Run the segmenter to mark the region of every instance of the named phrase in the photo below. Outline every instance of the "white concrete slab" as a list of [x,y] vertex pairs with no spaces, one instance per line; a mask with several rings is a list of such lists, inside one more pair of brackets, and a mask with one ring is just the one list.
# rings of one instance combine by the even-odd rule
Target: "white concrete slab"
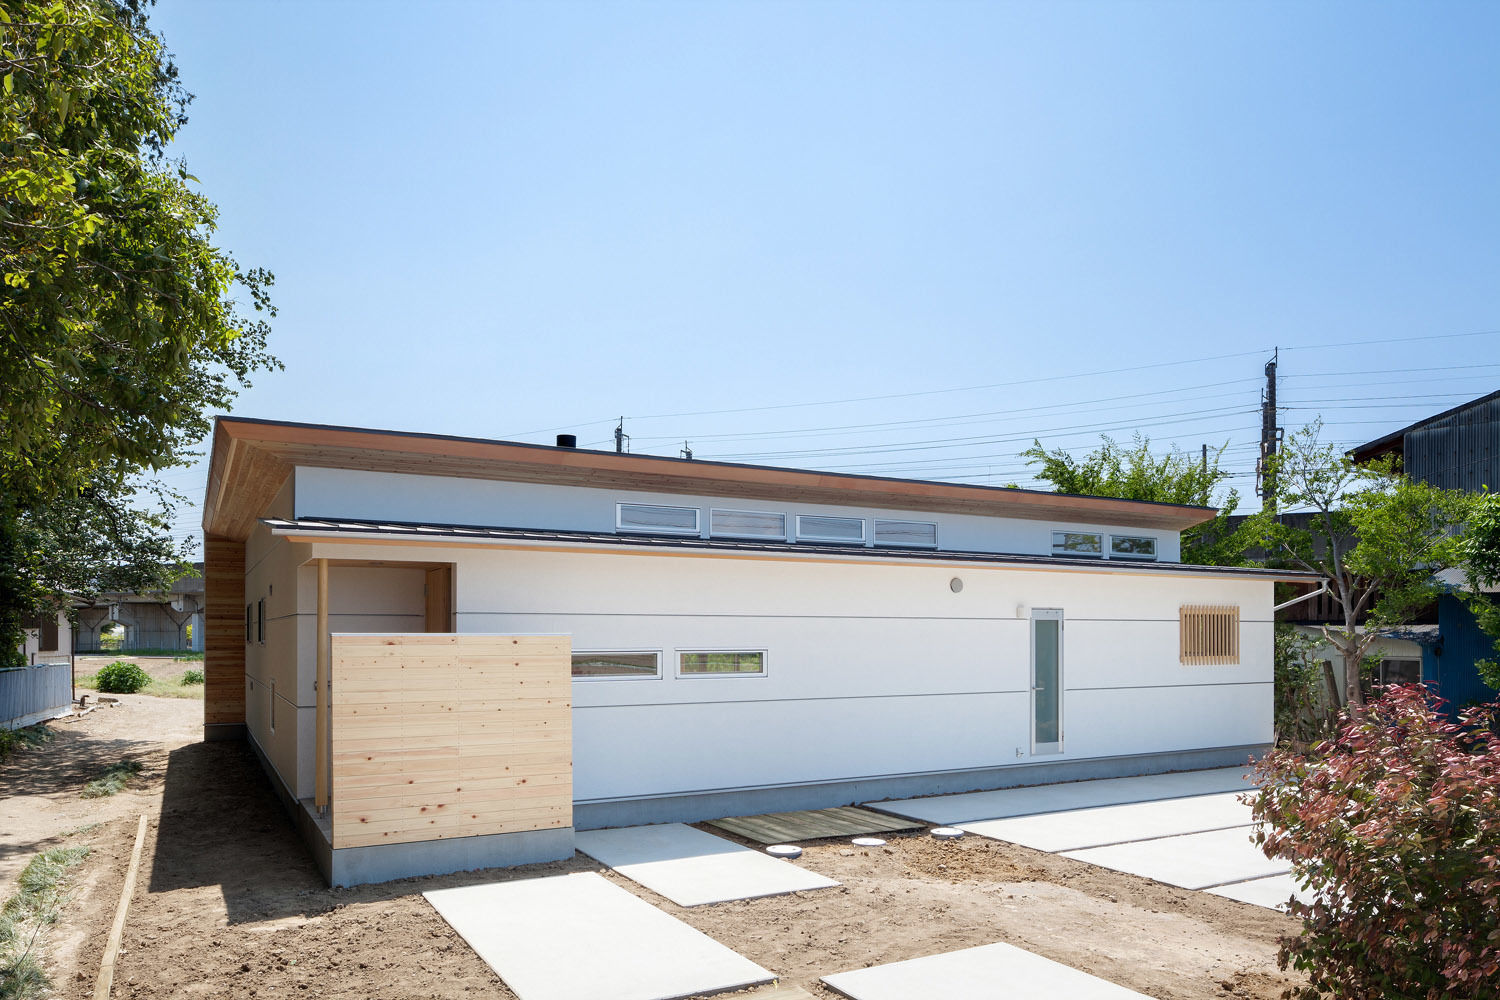
[[1201,889],[1285,873],[1291,869],[1286,861],[1268,859],[1251,840],[1252,827],[1231,829],[1156,839],[1074,851],[1062,852],[1063,856],[1188,889]]
[[574,837],[577,849],[681,906],[694,906],[837,886],[835,880],[681,824],[664,824],[577,832]]
[[1246,780],[1247,770],[1241,766],[1197,771],[1062,783],[1047,785],[868,803],[869,807],[935,824],[954,825],[977,821],[1101,806],[1245,790],[1253,786]]
[[1288,873],[1215,887],[1206,891],[1223,897],[1272,909],[1286,910],[1289,898],[1294,897],[1300,902],[1312,903],[1313,893],[1297,884],[1292,874]]
[[958,998],[972,1000],[1142,1000],[1144,995],[1001,942],[944,954],[888,964],[824,977],[822,982],[855,1000],[912,1000],[916,998]]
[[1240,803],[1238,791],[1065,811],[960,824],[962,829],[983,836],[1049,852],[1075,850],[1177,835],[1253,825],[1251,807]]
[[699,994],[731,990],[770,981],[774,975],[596,873],[573,874],[430,891],[423,895],[521,1000],[593,1000],[605,996],[622,1000],[674,1000]]

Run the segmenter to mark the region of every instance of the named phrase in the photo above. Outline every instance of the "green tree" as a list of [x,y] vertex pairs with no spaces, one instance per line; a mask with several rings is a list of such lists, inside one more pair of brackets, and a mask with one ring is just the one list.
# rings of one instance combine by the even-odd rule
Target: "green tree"
[[1336,448],[1319,442],[1320,421],[1292,434],[1270,464],[1277,485],[1279,510],[1309,513],[1305,519],[1284,519],[1268,509],[1254,515],[1245,524],[1251,538],[1264,549],[1268,563],[1320,574],[1343,613],[1343,624],[1322,626],[1322,634],[1343,660],[1344,690],[1339,704],[1362,709],[1361,667],[1380,627],[1407,624],[1439,595],[1443,587],[1434,574],[1456,565],[1460,555],[1457,533],[1467,517],[1471,502],[1467,495],[1415,481],[1394,472],[1390,460],[1361,467]]
[[1491,688],[1500,690],[1500,608],[1492,595],[1500,582],[1500,495],[1484,491],[1472,497],[1467,529],[1459,545],[1459,559],[1464,585],[1456,594],[1474,616],[1480,628],[1494,641],[1497,656],[1480,660],[1476,664],[1480,678]]
[[[280,366],[266,351],[269,272],[242,268],[213,241],[217,213],[182,163],[167,154],[191,98],[179,83],[176,67],[146,19],[147,0],[0,0],[0,334],[0,635],[0,657],[17,645],[23,623],[61,597],[57,588],[85,583],[124,564],[164,586],[176,559],[161,560],[165,517],[173,496],[158,491],[168,509],[148,514],[128,503],[137,476],[185,463],[210,426],[210,413],[226,408],[254,370]],[[68,524],[88,526],[82,537],[58,531]]]
[[1182,562],[1203,565],[1242,565],[1246,546],[1240,532],[1230,527],[1230,519],[1239,505],[1239,495],[1233,488],[1217,495],[1224,476],[1219,465],[1225,448],[1209,453],[1208,462],[1176,448],[1161,456],[1151,453],[1149,438],[1136,434],[1131,447],[1122,446],[1109,436],[1101,436],[1101,446],[1080,460],[1061,449],[1048,452],[1039,441],[1021,454],[1029,466],[1039,466],[1035,478],[1050,483],[1056,492],[1219,508],[1215,519],[1182,532]]

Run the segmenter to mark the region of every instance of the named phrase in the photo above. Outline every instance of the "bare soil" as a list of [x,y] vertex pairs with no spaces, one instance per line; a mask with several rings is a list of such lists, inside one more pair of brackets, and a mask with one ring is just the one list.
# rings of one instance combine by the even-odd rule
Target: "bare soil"
[[[49,962],[61,997],[91,997],[104,938],[113,915],[140,811],[151,815],[141,874],[116,971],[115,997],[488,997],[510,1000],[515,996],[420,897],[426,889],[600,868],[591,859],[340,889],[326,888],[246,745],[198,742],[201,706],[195,702],[140,698],[73,723],[75,734],[42,748],[0,767],[0,849],[20,856],[49,845],[76,822],[101,822],[97,829],[65,839],[94,846],[50,945]],[[1277,938],[1298,926],[1285,915],[977,837],[950,842],[914,835],[891,838],[886,848],[858,849],[839,841],[812,844],[799,863],[840,880],[840,888],[686,910],[606,870],[605,876],[819,998],[836,996],[818,983],[822,975],[999,941],[1012,943],[1163,1000],[1237,997],[1270,1000],[1296,982],[1276,968]],[[126,749],[147,766],[134,790],[72,810],[81,778]],[[50,807],[27,833],[12,833],[14,789]],[[599,998],[609,998],[608,970],[600,969]]]

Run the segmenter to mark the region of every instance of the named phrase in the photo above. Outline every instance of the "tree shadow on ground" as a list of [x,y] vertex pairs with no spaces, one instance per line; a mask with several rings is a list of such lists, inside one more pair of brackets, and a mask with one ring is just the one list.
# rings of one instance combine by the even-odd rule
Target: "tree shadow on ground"
[[250,923],[296,916],[312,916],[341,906],[413,895],[433,889],[600,869],[597,863],[579,854],[566,861],[508,869],[491,869],[336,889],[329,888],[247,742],[196,742],[170,752],[148,889],[152,893],[217,886],[222,891],[230,924]]

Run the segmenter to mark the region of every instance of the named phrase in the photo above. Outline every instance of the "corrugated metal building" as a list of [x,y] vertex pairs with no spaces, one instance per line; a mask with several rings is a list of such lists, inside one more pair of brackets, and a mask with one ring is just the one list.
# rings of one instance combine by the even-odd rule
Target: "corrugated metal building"
[[[1363,463],[1391,455],[1399,456],[1401,469],[1412,478],[1444,488],[1472,492],[1500,488],[1500,390],[1424,419],[1351,450],[1350,456]],[[1423,649],[1423,678],[1455,709],[1471,703],[1492,700],[1498,694],[1479,679],[1475,663],[1494,654],[1494,644],[1458,599],[1444,596],[1438,605],[1439,642]]]

